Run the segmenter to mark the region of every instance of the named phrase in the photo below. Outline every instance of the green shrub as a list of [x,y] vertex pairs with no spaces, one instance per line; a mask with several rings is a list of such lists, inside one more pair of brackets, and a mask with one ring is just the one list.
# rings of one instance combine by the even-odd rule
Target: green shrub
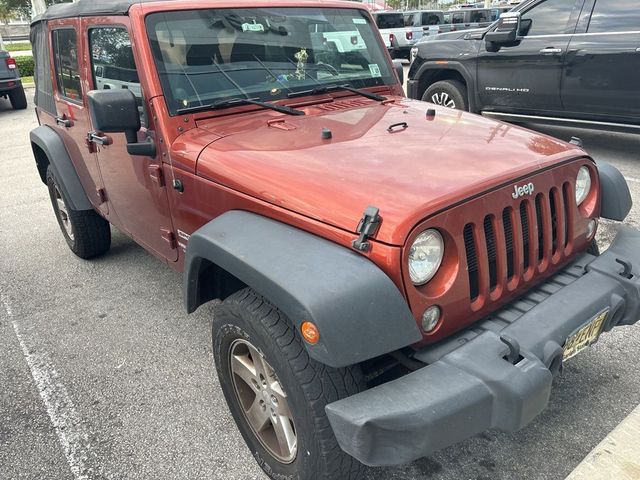
[[17,56],[15,58],[17,66],[19,70],[21,76],[34,76],[34,60],[32,56]]

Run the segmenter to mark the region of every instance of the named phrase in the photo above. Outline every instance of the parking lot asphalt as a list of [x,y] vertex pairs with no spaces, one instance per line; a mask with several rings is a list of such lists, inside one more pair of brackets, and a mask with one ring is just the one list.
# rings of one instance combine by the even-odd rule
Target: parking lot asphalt
[[[181,276],[165,266],[124,235],[114,230],[112,250],[100,260],[79,260],[67,248],[53,214],[46,189],[37,175],[29,144],[28,131],[37,124],[32,104],[27,111],[12,112],[7,101],[0,102],[0,479],[230,479],[266,479],[252,459],[226,407],[213,366],[210,333],[212,309],[208,306],[189,316],[182,308]],[[491,431],[406,466],[369,471],[368,480],[407,479],[563,479],[593,447],[640,403],[640,377],[637,372],[640,355],[640,326],[620,328],[568,363],[562,376],[555,380],[550,407],[528,427],[514,434]],[[628,179],[636,204],[627,223],[640,227],[640,137],[603,132],[534,126],[543,132],[568,140],[573,134],[582,137],[586,148],[596,159],[617,165]],[[617,225],[605,223],[598,237],[604,247]]]

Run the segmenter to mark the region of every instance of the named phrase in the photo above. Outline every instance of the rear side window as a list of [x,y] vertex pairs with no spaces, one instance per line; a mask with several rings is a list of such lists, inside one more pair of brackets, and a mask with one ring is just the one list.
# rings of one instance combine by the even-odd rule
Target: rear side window
[[429,25],[438,25],[442,23],[443,23],[443,16],[442,14],[434,13],[423,13],[422,16],[422,25],[428,26]]
[[402,28],[405,26],[404,17],[402,14],[380,14],[376,16],[376,22],[379,29]]
[[614,2],[610,0],[598,0],[593,11],[588,29],[588,33],[625,32],[640,32],[640,5],[638,0],[617,0]]
[[575,1],[571,0],[548,0],[538,4],[522,15],[520,35],[538,36],[536,35],[556,35],[565,33],[572,13],[574,9]]
[[464,13],[460,12],[462,13],[453,13],[451,16],[451,23],[454,24],[458,24],[465,23],[464,20]]
[[74,29],[66,28],[52,31],[52,44],[54,55],[54,59],[57,85],[59,94],[67,98],[76,102],[81,102],[81,92],[80,79],[78,67],[78,60],[77,37]]
[[490,22],[491,20],[490,10],[480,10],[478,11],[472,11],[470,17],[470,22],[473,23],[477,23]]

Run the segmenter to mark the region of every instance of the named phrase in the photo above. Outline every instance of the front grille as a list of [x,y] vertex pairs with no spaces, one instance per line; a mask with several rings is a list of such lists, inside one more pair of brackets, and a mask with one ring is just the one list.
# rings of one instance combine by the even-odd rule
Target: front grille
[[566,183],[561,189],[553,188],[546,192],[536,194],[504,209],[501,215],[489,214],[465,225],[463,233],[469,281],[469,298],[480,309],[489,300],[498,300],[506,290],[515,288],[515,285],[532,279],[537,271],[544,271],[551,263],[556,264],[563,256],[568,242],[571,223],[569,197],[571,190],[570,184]]

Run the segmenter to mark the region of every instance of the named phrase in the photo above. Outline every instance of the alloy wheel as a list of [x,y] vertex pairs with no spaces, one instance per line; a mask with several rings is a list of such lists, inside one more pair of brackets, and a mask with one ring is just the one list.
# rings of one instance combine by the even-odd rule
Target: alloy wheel
[[54,185],[54,194],[56,206],[59,214],[62,225],[66,233],[71,240],[75,239],[73,229],[69,215],[68,209],[59,189],[57,185]]
[[448,93],[441,91],[434,93],[431,97],[431,102],[435,104],[455,109],[456,107],[455,101],[452,99]]
[[234,390],[242,411],[253,432],[266,450],[275,458],[282,463],[290,463],[295,460],[297,453],[297,436],[292,414],[289,408],[287,396],[273,369],[256,347],[244,339],[238,339],[233,342],[230,348],[230,369]]

